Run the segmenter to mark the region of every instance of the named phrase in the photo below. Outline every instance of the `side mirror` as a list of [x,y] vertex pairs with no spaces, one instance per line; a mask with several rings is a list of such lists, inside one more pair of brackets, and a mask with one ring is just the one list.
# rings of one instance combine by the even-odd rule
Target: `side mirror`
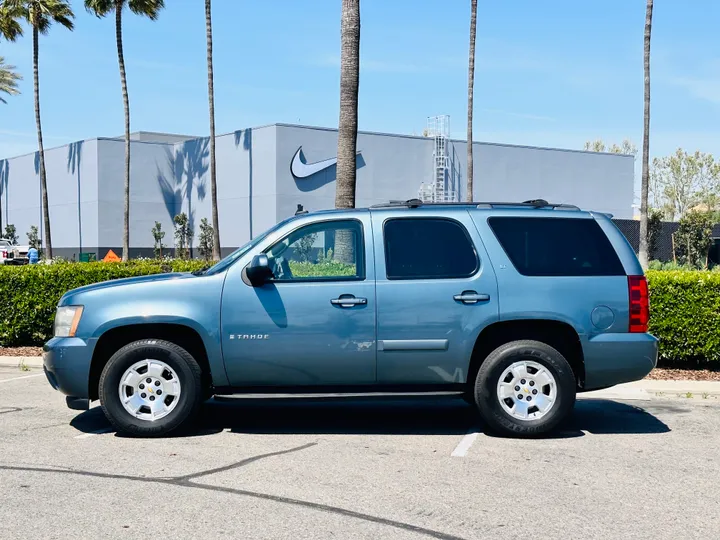
[[274,276],[269,265],[269,261],[266,254],[259,254],[254,256],[249,266],[247,267],[246,272],[247,277],[253,287],[260,287],[268,280]]

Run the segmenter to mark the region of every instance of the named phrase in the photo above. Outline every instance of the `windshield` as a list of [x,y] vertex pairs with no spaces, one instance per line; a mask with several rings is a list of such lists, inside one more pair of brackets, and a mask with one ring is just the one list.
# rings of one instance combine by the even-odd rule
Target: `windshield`
[[277,224],[235,251],[207,270],[204,274],[207,275],[211,275],[216,274],[225,270],[229,267],[236,261],[252,249],[269,235],[283,226],[290,221],[296,218],[293,216],[282,221]]

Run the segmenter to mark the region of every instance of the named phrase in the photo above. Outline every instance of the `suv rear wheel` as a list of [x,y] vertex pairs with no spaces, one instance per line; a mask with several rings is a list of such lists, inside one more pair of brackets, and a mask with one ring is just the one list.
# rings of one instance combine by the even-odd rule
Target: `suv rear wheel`
[[522,437],[538,436],[551,431],[567,417],[574,406],[576,394],[576,381],[571,367],[565,358],[551,346],[537,341],[524,340],[506,343],[495,350],[484,360],[477,374],[474,391],[475,402],[483,419],[491,430],[503,435]]
[[171,342],[162,340],[146,339],[125,345],[113,355],[103,369],[99,384],[99,398],[105,415],[118,430],[137,436],[162,436],[190,422],[198,412],[203,396],[200,367],[195,360],[186,350]]

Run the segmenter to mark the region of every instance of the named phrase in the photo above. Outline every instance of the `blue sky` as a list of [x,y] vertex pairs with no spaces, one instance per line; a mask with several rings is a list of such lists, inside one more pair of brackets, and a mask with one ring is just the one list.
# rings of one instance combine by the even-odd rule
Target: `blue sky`
[[[475,140],[581,149],[585,140],[601,137],[609,143],[629,138],[640,146],[642,130],[644,0],[606,0],[600,3],[574,0],[518,0],[502,2],[479,0],[475,108]],[[332,126],[338,125],[340,0],[214,0],[216,119],[218,133],[276,122]],[[361,0],[361,69],[359,123],[361,130],[420,134],[429,115],[449,114],[452,136],[465,137],[469,0]],[[716,38],[720,3],[713,0],[657,1],[655,6],[652,73],[653,91],[651,155],[666,155],[679,146],[715,153],[720,139],[720,41]],[[126,13],[124,37],[133,129],[204,135],[208,133],[204,11],[202,0],[169,0],[157,23]],[[57,26],[40,42],[41,104],[46,148],[85,138],[120,135],[123,130],[123,115],[112,18],[101,21],[86,13],[80,1],[72,1],[77,16],[74,33]],[[15,44],[0,42],[0,53],[24,75],[21,95],[0,106],[0,158],[36,150],[32,87],[31,40],[28,34]]]

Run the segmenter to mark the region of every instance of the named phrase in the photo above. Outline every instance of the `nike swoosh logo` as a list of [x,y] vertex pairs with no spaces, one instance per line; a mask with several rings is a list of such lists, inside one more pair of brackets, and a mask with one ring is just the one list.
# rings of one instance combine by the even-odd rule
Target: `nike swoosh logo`
[[302,146],[298,148],[291,161],[291,172],[294,177],[300,179],[309,177],[337,163],[337,157],[331,158],[313,163],[308,164],[304,160],[304,156],[302,156]]
[[[292,158],[290,169],[294,178],[299,179],[307,178],[336,164],[337,162],[337,157],[327,159],[307,164],[302,151],[302,146],[300,146]],[[357,151],[356,155],[360,155],[362,151]]]

